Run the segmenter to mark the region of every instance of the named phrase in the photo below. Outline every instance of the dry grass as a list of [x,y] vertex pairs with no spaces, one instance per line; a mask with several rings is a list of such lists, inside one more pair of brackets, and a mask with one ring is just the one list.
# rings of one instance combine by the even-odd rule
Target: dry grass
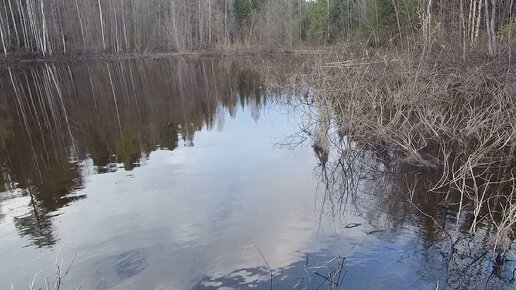
[[372,52],[364,48],[358,54],[356,49],[314,57],[286,73],[280,69],[268,69],[266,82],[272,86],[287,86],[298,91],[310,91],[314,96],[314,106],[321,116],[330,114],[337,122],[342,135],[346,135],[364,148],[375,146],[385,146],[395,151],[401,162],[442,172],[441,180],[430,186],[429,191],[447,192],[449,198],[457,197],[457,223],[465,212],[474,215],[469,231],[474,234],[479,222],[490,222],[498,229],[492,243],[497,250],[506,251],[515,237],[516,215],[516,70],[512,68],[508,56],[502,56],[494,60],[489,60],[479,56],[471,56],[467,62],[447,51],[426,53],[400,52],[395,49],[383,48]]

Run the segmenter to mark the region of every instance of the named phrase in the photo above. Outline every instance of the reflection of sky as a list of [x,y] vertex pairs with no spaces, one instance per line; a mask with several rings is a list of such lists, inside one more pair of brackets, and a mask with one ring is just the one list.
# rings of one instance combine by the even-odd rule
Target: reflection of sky
[[[273,109],[265,110],[257,123],[248,109],[225,121],[223,131],[216,130],[196,132],[193,148],[180,145],[176,151],[155,151],[150,155],[146,165],[131,172],[120,171],[110,174],[88,176],[83,194],[87,194],[88,198],[61,210],[65,213],[55,218],[54,230],[61,243],[52,250],[21,248],[28,243],[18,238],[11,222],[13,216],[21,215],[28,202],[27,198],[12,199],[3,205],[3,211],[12,211],[11,216],[4,219],[0,228],[2,240],[0,253],[9,252],[8,259],[13,265],[2,264],[0,271],[13,278],[13,283],[24,285],[39,271],[44,271],[40,275],[52,276],[56,250],[68,242],[61,254],[65,258],[78,252],[72,277],[73,282],[80,282],[81,275],[92,288],[132,287],[136,289],[146,286],[168,289],[186,289],[205,276],[222,276],[241,268],[263,266],[263,262],[254,245],[260,248],[272,267],[284,267],[300,259],[316,233],[316,218],[314,214],[314,200],[315,182],[312,172],[314,161],[309,148],[299,148],[293,151],[274,146],[291,128],[286,116],[278,113]],[[20,273],[16,267],[24,265],[26,273]],[[118,270],[126,265],[129,273]]]
[[[346,272],[344,289],[433,289],[439,277],[413,266],[421,261],[411,254],[417,246],[415,232],[404,229],[392,236],[387,233],[367,234],[372,228],[365,219],[352,215],[346,216],[341,222],[362,224],[357,228],[337,230],[324,214],[320,223],[318,196],[314,195],[317,186],[313,171],[316,161],[310,147],[301,146],[291,150],[273,145],[295,128],[297,119],[271,108],[263,110],[257,123],[253,118],[253,113],[246,109],[233,118],[226,117],[223,130],[202,131],[195,134],[194,147],[179,146],[175,151],[154,151],[145,165],[130,172],[120,170],[113,173],[87,176],[85,189],[76,194],[85,194],[89,197],[61,209],[53,220],[53,231],[59,242],[53,249],[26,247],[28,242],[19,237],[13,223],[13,217],[22,215],[27,211],[28,197],[0,198],[1,213],[5,216],[0,221],[0,276],[11,278],[0,281],[0,289],[9,288],[11,281],[19,290],[28,285],[34,276],[53,278],[56,257],[62,247],[58,260],[66,266],[77,251],[77,258],[64,284],[73,290],[84,281],[84,289],[180,289],[217,287],[232,279],[262,288],[267,285],[267,269],[257,247],[278,276],[275,289],[291,289],[296,276],[305,275],[305,260],[308,252],[310,264],[340,255],[347,257],[345,261]],[[84,173],[92,172],[90,164],[86,160]]]

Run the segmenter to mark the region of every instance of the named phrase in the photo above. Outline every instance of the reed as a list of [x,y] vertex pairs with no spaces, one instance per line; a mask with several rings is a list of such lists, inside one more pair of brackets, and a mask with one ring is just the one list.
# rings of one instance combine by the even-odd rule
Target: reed
[[[455,59],[449,53],[429,52],[410,50],[400,51],[392,47],[384,47],[374,51],[362,50],[346,50],[315,56],[297,67],[295,71],[286,72],[279,68],[266,68],[266,81],[272,88],[286,85],[296,93],[310,99],[310,105],[316,114],[312,123],[317,127],[315,135],[333,136],[327,134],[329,121],[336,126],[339,133],[336,140],[324,141],[331,143],[352,140],[354,146],[363,150],[382,147],[393,153],[398,164],[407,164],[417,168],[439,172],[441,179],[429,184],[427,191],[446,194],[446,199],[455,202],[457,225],[465,214],[474,215],[469,228],[471,234],[475,233],[480,222],[492,223],[498,229],[493,237],[493,247],[502,252],[507,251],[515,237],[516,221],[516,72],[504,56],[489,60],[480,56],[465,62],[458,54]],[[315,145],[324,148],[320,143],[320,137],[314,139]]]

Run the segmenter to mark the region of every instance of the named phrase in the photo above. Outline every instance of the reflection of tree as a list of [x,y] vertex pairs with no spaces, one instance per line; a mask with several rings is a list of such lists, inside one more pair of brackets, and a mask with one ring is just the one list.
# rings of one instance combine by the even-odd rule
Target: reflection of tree
[[20,235],[24,237],[26,236],[30,238],[31,242],[38,247],[49,247],[53,246],[56,242],[56,238],[54,236],[52,227],[51,216],[47,212],[43,211],[38,211],[37,207],[33,206],[34,211],[24,216],[20,217],[15,217],[14,220],[15,225],[19,230]]
[[[106,66],[99,65],[89,66],[87,70],[77,68],[74,79],[75,87],[82,87],[67,105],[74,114],[74,118],[82,128],[74,130],[73,134],[78,140],[79,152],[89,153],[97,167],[106,167],[112,162],[123,163],[125,170],[131,170],[141,157],[146,156],[159,145],[161,149],[174,150],[177,146],[178,139],[182,139],[187,147],[194,144],[195,132],[205,127],[209,129],[213,127],[222,107],[234,113],[236,108],[237,100],[233,91],[233,80],[241,74],[237,66],[231,63],[212,60],[167,59],[150,63],[137,61],[114,62]],[[116,161],[111,160],[114,154]],[[80,100],[80,108],[78,104],[76,100]]]
[[[12,189],[13,187],[24,188],[30,199],[28,214],[15,218],[15,224],[22,236],[30,236],[35,246],[52,246],[56,240],[53,236],[51,216],[53,212],[75,200],[83,198],[85,196],[71,196],[69,194],[82,187],[82,178],[78,164],[69,163],[67,149],[58,146],[51,148],[46,147],[40,140],[46,139],[35,130],[29,133],[34,137],[32,144],[26,140],[27,135],[14,129],[15,133],[10,139],[4,140],[3,155],[3,162],[6,167],[3,173],[11,180],[8,186]],[[46,142],[56,141],[47,139]]]
[[240,104],[242,108],[249,107],[251,111],[251,114],[256,122],[259,118],[259,114],[265,104],[265,99],[262,100],[262,93],[260,87],[259,77],[255,71],[248,69],[243,69],[238,76],[238,82],[237,87],[240,100]]
[[10,190],[17,188],[24,189],[31,201],[26,215],[16,218],[15,223],[22,236],[29,236],[37,246],[52,246],[55,242],[52,231],[52,217],[57,210],[75,200],[86,197],[73,194],[84,186],[80,160],[91,159],[98,173],[112,172],[121,167],[128,171],[136,167],[155,150],[175,150],[181,138],[186,146],[193,146],[196,132],[204,128],[211,129],[217,124],[222,127],[221,112],[226,109],[234,116],[238,107],[237,90],[241,99],[257,108],[261,108],[263,100],[258,89],[259,85],[258,76],[249,69],[241,70],[237,62],[208,59],[176,59],[149,61],[133,60],[73,65],[45,65],[16,69],[9,68],[1,72],[0,93],[0,165],[2,169],[0,184]]

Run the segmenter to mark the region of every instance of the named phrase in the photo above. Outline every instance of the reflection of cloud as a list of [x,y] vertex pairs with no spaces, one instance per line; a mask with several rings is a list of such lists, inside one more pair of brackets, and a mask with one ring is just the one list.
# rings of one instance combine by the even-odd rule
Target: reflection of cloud
[[[315,186],[311,169],[313,161],[312,155],[286,150],[274,150],[270,139],[259,136],[278,136],[284,129],[284,119],[269,120],[265,117],[258,127],[248,115],[239,115],[225,125],[224,135],[217,131],[199,132],[196,136],[196,148],[180,147],[174,151],[159,150],[150,154],[147,166],[136,169],[129,178],[122,170],[106,175],[87,176],[88,186],[81,192],[89,198],[67,209],[66,216],[59,225],[60,235],[80,242],[77,264],[74,268],[92,281],[97,281],[105,275],[119,277],[114,280],[107,279],[104,287],[137,289],[142,288],[187,289],[204,276],[222,277],[230,274],[236,269],[259,268],[264,266],[264,262],[254,245],[260,248],[270,265],[275,268],[285,267],[302,259],[307,247],[319,247],[312,243],[317,225],[313,210],[313,193]],[[134,266],[137,255],[130,254],[128,270],[136,275],[119,275],[115,259],[104,260],[115,251],[132,253],[134,248],[142,249],[145,257],[145,268],[138,263]],[[104,275],[96,271],[100,262],[106,270]],[[248,282],[258,278],[249,271]],[[76,225],[81,225],[79,232]]]
[[[280,151],[272,156],[261,156],[260,148],[270,148],[272,144],[261,141],[257,144],[252,144],[257,140],[245,137],[246,133],[236,131],[234,126],[228,125],[224,135],[210,134],[199,134],[198,139],[205,144],[216,144],[221,142],[232,155],[231,159],[216,154],[211,150],[175,152],[185,162],[180,166],[189,173],[188,180],[181,180],[188,177],[181,175],[174,183],[173,188],[180,192],[192,192],[192,194],[181,194],[176,201],[187,209],[172,210],[169,216],[170,220],[182,220],[181,226],[174,226],[174,235],[181,243],[197,243],[202,240],[210,241],[203,251],[216,253],[221,256],[215,265],[207,258],[201,265],[210,265],[199,273],[226,274],[234,268],[256,267],[265,264],[253,244],[259,247],[273,267],[285,266],[299,259],[308,242],[313,236],[314,219],[309,217],[312,207],[312,192],[314,188],[310,168],[289,161],[294,153],[287,151]],[[224,138],[231,139],[228,135],[239,135],[243,144],[234,145],[225,142]],[[163,154],[160,159],[160,163],[177,164],[175,155],[170,153],[168,162]],[[299,192],[299,200],[286,203],[291,197],[292,192]],[[297,163],[313,162],[311,158],[301,159]],[[282,174],[288,169],[290,177],[285,179]],[[265,128],[260,130],[265,132],[272,127],[262,124]],[[192,183],[190,179],[199,179],[199,184]],[[242,123],[247,121],[237,118],[236,122]],[[248,152],[257,152],[250,156]]]

